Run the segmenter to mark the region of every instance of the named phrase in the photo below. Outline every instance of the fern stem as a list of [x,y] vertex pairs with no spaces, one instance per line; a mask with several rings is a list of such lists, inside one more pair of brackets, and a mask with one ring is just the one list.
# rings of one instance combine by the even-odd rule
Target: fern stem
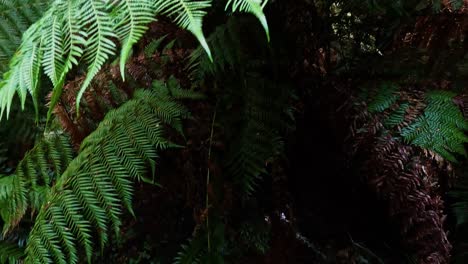
[[212,120],[210,136],[209,142],[208,157],[207,177],[206,180],[206,204],[207,216],[206,220],[207,236],[207,243],[208,253],[212,252],[211,251],[210,231],[209,222],[209,216],[210,218],[209,209],[209,194],[210,174],[210,167],[209,165],[211,157],[212,142],[214,133],[214,126],[216,118],[218,101],[215,106],[215,107]]

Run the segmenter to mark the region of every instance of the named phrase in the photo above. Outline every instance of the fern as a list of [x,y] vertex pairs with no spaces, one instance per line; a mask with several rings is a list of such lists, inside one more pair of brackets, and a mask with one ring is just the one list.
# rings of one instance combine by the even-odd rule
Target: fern
[[20,259],[24,256],[24,251],[16,245],[11,243],[5,242],[1,242],[0,240],[0,264],[12,264],[21,263]]
[[453,103],[454,93],[443,91],[434,91],[426,94],[426,100],[428,104],[423,114],[414,122],[401,131],[401,135],[405,141],[426,149],[432,150],[438,153],[446,159],[455,162],[456,160],[452,153],[456,153],[466,157],[466,152],[464,144],[468,142],[468,137],[464,134],[468,129],[468,124],[464,118],[459,108]]
[[200,48],[194,51],[189,62],[192,78],[196,81],[202,81],[208,79],[207,77],[215,78],[215,82],[221,87],[225,87],[224,100],[221,104],[226,106],[226,115],[221,119],[226,120],[225,127],[229,127],[228,137],[230,142],[224,163],[226,172],[240,190],[240,195],[250,196],[254,191],[256,186],[262,175],[267,174],[265,165],[279,156],[282,152],[282,147],[281,133],[286,131],[290,117],[288,113],[289,99],[291,95],[289,87],[278,81],[274,82],[267,80],[260,72],[269,66],[266,58],[268,53],[264,52],[265,46],[261,43],[255,54],[244,53],[241,38],[251,39],[258,36],[259,30],[246,31],[241,28],[247,20],[240,18],[232,18],[224,25],[219,27],[209,36],[208,40],[213,49],[214,64],[210,62]]
[[[2,142],[0,146],[6,149],[8,155],[3,155],[9,160],[20,160],[24,154],[17,146],[19,145],[28,146],[32,145],[36,139],[42,135],[42,131],[41,126],[39,126],[35,119],[34,110],[29,103],[28,108],[23,112],[19,104],[13,104],[11,121],[4,120],[0,122],[0,134],[2,138],[9,139]],[[11,174],[14,168],[8,167],[2,167],[0,173]]]
[[132,47],[143,35],[147,29],[146,25],[155,20],[154,18],[155,12],[152,5],[148,4],[142,4],[137,1],[128,0],[124,0],[116,7],[119,12],[118,17],[122,17],[117,26],[117,35],[120,36],[122,43],[120,58],[120,66],[122,78],[125,79],[125,71],[124,73],[125,64],[130,54]]
[[47,136],[25,155],[22,161],[20,161],[14,174],[3,178],[4,181],[9,181],[4,190],[0,190],[4,194],[0,196],[0,203],[5,205],[2,212],[2,217],[5,221],[4,228],[4,232],[8,232],[17,225],[29,208],[34,211],[38,211],[43,204],[50,187],[58,174],[64,170],[72,159],[72,152],[71,147],[66,138],[62,136],[53,134]]
[[257,222],[251,222],[253,223],[247,222],[243,223],[239,228],[238,234],[241,242],[246,246],[247,250],[252,250],[258,253],[264,254],[268,251],[270,247],[269,243],[271,238],[271,227],[267,225],[262,220]]
[[399,106],[395,111],[391,113],[389,117],[384,120],[384,125],[389,128],[392,128],[404,122],[406,111],[409,109],[410,105],[408,102],[404,102],[399,105]]
[[[398,126],[395,136],[400,136],[403,141],[437,153],[449,161],[456,162],[457,158],[453,154],[458,154],[466,157],[467,155],[464,144],[468,142],[468,138],[465,133],[468,129],[468,124],[464,117],[462,112],[454,102],[455,93],[444,91],[431,91],[426,93],[424,98],[418,95],[422,99],[410,100],[406,99],[400,100],[403,93],[407,97],[411,95],[398,91],[396,85],[389,83],[384,83],[377,89],[376,93],[368,98],[368,111],[374,114],[383,114],[383,123],[389,130]],[[410,110],[411,104],[417,104],[420,101],[427,105],[422,111]],[[405,120],[408,114],[407,111],[412,111],[415,116],[414,120]]]
[[251,13],[258,18],[264,29],[265,30],[268,41],[270,41],[270,38],[268,25],[267,20],[263,11],[264,6],[267,4],[268,0],[228,0],[226,7],[227,10],[230,6],[233,13],[237,11]]
[[154,54],[161,44],[165,39],[168,36],[166,35],[157,39],[153,39],[145,48],[145,50],[144,52],[146,57],[150,57]]
[[[226,254],[225,228],[224,224],[218,216],[214,215],[210,219],[210,232],[205,228],[197,231],[191,239],[189,239],[188,243],[181,246],[181,249],[178,253],[173,262],[175,264],[220,264],[225,263],[224,258]],[[210,240],[210,246],[207,247],[208,240]]]
[[463,7],[464,3],[464,0],[451,0],[450,3],[455,10],[458,10]]
[[1,12],[0,21],[0,73],[7,71],[8,62],[11,58],[21,43],[21,38],[23,33],[30,25],[38,20],[43,14],[43,13],[47,8],[51,1],[37,0],[11,0],[0,2],[0,8]]
[[385,83],[381,85],[380,84],[377,94],[369,104],[368,107],[369,112],[382,112],[387,109],[398,100],[399,97],[397,93],[397,86],[393,84],[389,83]]
[[95,231],[99,236],[99,244],[104,247],[108,240],[108,231],[113,230],[118,236],[121,223],[120,219],[123,206],[133,213],[131,205],[133,189],[132,184],[133,180],[146,180],[146,168],[154,165],[155,160],[158,156],[158,151],[177,146],[165,139],[164,131],[164,124],[178,124],[179,120],[189,115],[188,111],[181,105],[173,101],[169,91],[179,88],[163,85],[156,85],[154,90],[140,90],[136,92],[133,99],[125,103],[119,108],[108,113],[97,129],[85,139],[80,147],[79,155],[73,160],[52,189],[38,215],[26,249],[27,254],[26,263],[44,262],[71,263],[78,263],[77,247],[82,246],[90,262],[94,244],[92,238]]
[[[88,1],[85,1],[80,9],[82,13],[82,19],[91,25],[89,26],[87,32],[87,48],[84,54],[84,59],[89,63],[87,75],[77,96],[77,102],[81,102],[81,98],[86,88],[90,85],[92,80],[110,56],[114,55],[116,48],[116,44],[111,40],[116,37],[116,36],[113,30],[113,26],[109,11],[110,7],[105,4],[105,2],[97,0],[92,0]],[[77,105],[77,113],[79,113],[79,103]]]
[[266,164],[282,153],[283,144],[279,133],[281,128],[284,127],[282,116],[284,109],[281,99],[268,97],[266,92],[269,88],[271,92],[279,88],[263,80],[258,82],[252,79],[248,79],[245,86],[242,90],[244,95],[242,99],[244,105],[240,113],[240,120],[235,121],[238,125],[238,129],[227,154],[225,165],[226,171],[232,178],[235,184],[240,187],[242,194],[251,195],[254,191],[257,183],[263,174],[267,174],[266,168]]
[[174,264],[201,264],[200,260],[204,254],[206,254],[206,236],[196,236],[188,241],[187,244],[181,245],[181,249],[178,253],[174,260]]
[[[211,0],[124,0],[120,1],[76,0],[72,1],[56,0],[51,5],[49,10],[36,22],[25,31],[20,47],[11,60],[9,66],[9,71],[4,74],[3,80],[0,84],[0,104],[1,112],[9,115],[12,102],[15,92],[19,95],[23,106],[29,92],[37,109],[40,72],[41,66],[53,84],[53,94],[49,108],[53,109],[61,95],[64,82],[68,73],[75,65],[82,64],[88,68],[86,77],[77,96],[78,103],[90,83],[105,63],[118,52],[117,39],[120,43],[120,66],[122,78],[125,78],[124,68],[133,46],[143,35],[146,31],[148,24],[155,19],[156,15],[165,15],[172,18],[181,27],[188,30],[194,34],[211,60],[211,53],[203,33],[202,22],[207,10],[211,5]],[[266,2],[261,5],[254,0],[246,1],[229,1],[227,6],[232,6],[232,10],[250,12],[256,15],[268,32],[265,18],[262,9]],[[23,32],[26,27],[20,27],[19,31]],[[76,103],[77,113],[80,105]],[[49,110],[48,119],[52,116]]]
[[211,0],[197,0],[193,1],[189,0],[158,0],[154,3],[156,4],[158,13],[174,17],[174,21],[182,28],[186,29],[193,33],[207,53],[209,58],[211,59],[211,52],[209,48],[203,33],[202,26],[202,22],[203,18],[206,13],[205,9],[209,8],[211,5]]
[[[230,18],[225,25],[218,26],[212,34],[208,38],[209,45],[213,48],[213,62],[205,54],[203,48],[198,48],[191,54],[188,66],[192,79],[199,81],[203,80],[207,76],[212,76],[216,73],[220,73],[228,71],[241,71],[246,66],[241,63],[246,61],[246,54],[243,53],[241,47],[240,35],[239,20],[235,18]],[[230,48],[226,48],[227,43]]]
[[440,0],[432,0],[432,8],[435,13],[438,13],[442,11],[442,7],[448,5],[450,5],[451,8],[455,10],[458,10],[463,7],[464,3],[464,0],[451,0],[446,2],[448,3],[444,3]]

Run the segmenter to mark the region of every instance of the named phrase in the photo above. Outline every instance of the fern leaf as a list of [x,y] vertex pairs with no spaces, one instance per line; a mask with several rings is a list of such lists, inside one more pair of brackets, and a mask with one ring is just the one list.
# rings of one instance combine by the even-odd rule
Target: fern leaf
[[264,6],[267,4],[268,0],[229,0],[226,5],[226,11],[230,6],[233,13],[234,12],[245,12],[253,14],[260,22],[265,31],[267,38],[268,42],[270,41],[270,37],[268,24],[267,20],[263,11]]
[[0,197],[0,202],[2,201],[8,206],[3,218],[5,222],[4,229],[4,233],[8,232],[17,225],[24,215],[27,209],[30,208],[34,211],[38,210],[43,204],[50,185],[55,177],[49,168],[55,167],[57,175],[63,172],[62,168],[66,167],[71,159],[72,153],[70,143],[60,135],[50,135],[38,143],[33,149],[28,152],[18,165],[14,175],[8,176],[11,180],[11,190],[7,197]]
[[118,36],[116,36],[113,30],[112,20],[108,11],[109,6],[102,1],[98,0],[88,0],[90,1],[85,1],[80,10],[83,12],[82,17],[83,20],[90,24],[87,34],[88,37],[87,42],[88,46],[85,52],[84,58],[90,63],[86,77],[77,95],[76,109],[78,114],[81,99],[87,87],[88,87],[95,76],[109,57],[115,54],[116,46],[112,39]]
[[120,67],[122,79],[125,79],[125,64],[129,56],[132,47],[143,35],[147,29],[147,24],[155,20],[154,16],[155,16],[153,5],[150,1],[140,1],[124,0],[116,7],[122,13],[119,25],[116,28],[117,34],[122,41],[122,44],[120,58]]
[[401,104],[398,109],[397,109],[385,120],[384,121],[384,125],[389,128],[391,128],[400,124],[403,122],[406,114],[406,112],[410,105],[408,102],[405,102]]
[[149,57],[154,54],[161,44],[165,39],[168,36],[166,35],[156,39],[152,40],[145,48],[145,56],[148,57]]
[[23,249],[19,248],[18,246],[11,243],[0,241],[0,262],[1,264],[5,264],[9,263],[12,264],[21,263],[20,259],[24,256],[24,252]]
[[206,13],[205,9],[211,7],[211,0],[156,0],[155,4],[158,13],[169,16],[174,18],[175,23],[179,25],[180,27],[188,30],[193,33],[198,40],[210,59],[212,59],[211,51],[204,36],[202,26],[203,18]]
[[[51,117],[52,110],[60,97],[67,74],[74,66],[80,63],[87,67],[87,75],[77,95],[76,109],[79,114],[80,101],[85,91],[101,68],[117,51],[117,41],[121,41],[120,58],[121,75],[125,79],[124,68],[133,46],[142,36],[147,28],[147,24],[154,20],[156,14],[166,15],[172,18],[179,26],[192,32],[199,41],[211,60],[211,52],[203,33],[202,24],[207,8],[211,7],[212,0],[158,0],[154,1],[140,0],[107,1],[93,0],[78,0],[68,1],[58,0],[52,2],[48,11],[41,17],[42,12],[37,11],[32,20],[25,23],[16,22],[14,31],[24,33],[20,47],[15,54],[8,65],[9,71],[4,74],[4,78],[0,85],[0,118],[5,113],[9,116],[13,98],[18,92],[23,106],[26,99],[26,91],[29,91],[38,113],[38,102],[40,71],[41,65],[53,84],[53,94],[47,120]],[[15,12],[28,13],[28,9],[35,5],[45,9],[49,2],[35,1],[15,0],[23,5],[24,11],[12,4],[7,6]],[[6,36],[11,35],[8,27],[0,22],[0,44],[4,43],[1,38],[2,34]],[[232,4],[234,8],[239,10],[252,11],[256,14],[260,14],[256,8],[252,9],[243,5]],[[2,48],[8,54],[12,50],[8,47],[0,45],[0,57]],[[20,43],[19,38],[15,37],[12,43]],[[42,17],[31,25],[32,21],[36,18]],[[42,10],[34,6],[34,10]],[[12,51],[8,56],[14,55]]]
[[[167,91],[156,90],[135,91],[135,97],[118,108],[109,112],[96,130],[84,140],[80,147],[80,154],[71,162],[49,194],[47,202],[42,206],[30,235],[30,239],[26,250],[27,254],[26,263],[32,263],[36,260],[54,261],[60,263],[78,263],[77,246],[83,246],[89,262],[93,252],[93,245],[92,238],[94,233],[98,233],[101,248],[107,243],[109,230],[113,229],[118,236],[121,223],[122,206],[131,211],[131,201],[133,193],[133,180],[138,180],[144,178],[149,164],[154,164],[154,160],[158,157],[159,146],[172,146],[164,137],[164,124],[169,122],[164,122],[160,116],[172,119],[182,119],[187,112],[182,105],[167,103],[173,100]],[[166,103],[172,107],[153,112],[155,106]]]
[[443,157],[455,163],[457,159],[452,155],[456,153],[466,157],[467,155],[464,145],[468,142],[468,137],[465,133],[468,129],[468,124],[459,108],[454,104],[453,99],[456,94],[445,91],[432,91],[427,94],[426,99],[428,104],[423,114],[414,122],[408,126],[402,129],[401,134],[405,141],[412,144],[417,145],[423,148],[430,149],[438,153]]
[[175,264],[199,264],[200,262],[201,255],[204,254],[205,248],[205,241],[204,236],[197,236],[189,240],[187,244],[181,245],[181,249],[178,253],[173,262]]
[[397,101],[399,97],[397,93],[397,86],[393,84],[389,83],[385,83],[381,85],[380,85],[378,89],[377,94],[371,103],[369,103],[368,108],[369,112],[382,112],[389,108],[389,107]]
[[272,95],[280,92],[282,87],[264,80],[251,78],[245,80],[242,94],[240,98],[243,105],[240,117],[236,122],[239,128],[234,136],[233,141],[228,151],[225,166],[228,174],[239,188],[247,197],[254,193],[258,181],[262,175],[267,173],[265,164],[279,156],[283,148],[282,140],[279,134],[285,124],[283,113],[287,104],[287,96],[276,96],[279,98],[271,98]]
[[63,53],[64,53],[63,49],[61,23],[60,18],[55,15],[51,14],[51,17],[47,20],[49,24],[45,26],[46,31],[43,33],[45,37],[44,41],[50,45],[44,46],[44,61],[43,59],[44,70],[51,80],[53,85],[56,86],[59,80],[61,73],[64,69]]
[[47,121],[51,119],[52,112],[60,97],[61,96],[64,83],[66,76],[69,71],[74,65],[78,65],[78,61],[84,53],[83,49],[86,45],[85,36],[87,34],[82,31],[83,25],[83,21],[77,18],[78,6],[76,1],[67,1],[61,8],[64,15],[63,18],[64,19],[63,24],[64,24],[63,33],[64,37],[63,42],[63,54],[67,56],[64,58],[62,70],[59,74],[58,79],[54,84],[53,93],[50,101],[48,114],[47,115]]
[[37,111],[37,102],[38,78],[40,70],[40,62],[39,64],[41,54],[40,47],[33,45],[25,51],[25,56],[26,58],[21,61],[20,69],[19,84],[19,91],[21,102],[21,106],[23,110],[25,105],[27,93],[31,94],[34,100],[36,107],[36,113]]
[[17,50],[21,43],[21,38],[23,34],[28,28],[30,25],[39,20],[49,5],[53,1],[47,0],[11,0],[0,3],[0,7],[2,11],[2,16],[0,16],[0,73],[4,73],[7,69],[8,63],[11,58]]

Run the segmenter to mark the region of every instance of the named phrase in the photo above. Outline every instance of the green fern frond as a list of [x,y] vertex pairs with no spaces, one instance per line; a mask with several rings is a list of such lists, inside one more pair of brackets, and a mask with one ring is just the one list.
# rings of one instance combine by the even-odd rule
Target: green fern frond
[[227,173],[239,188],[242,194],[248,196],[253,193],[259,180],[263,174],[267,174],[266,167],[267,163],[271,162],[276,158],[280,157],[283,150],[283,143],[280,135],[287,129],[287,122],[288,118],[285,112],[288,105],[288,94],[282,94],[285,87],[279,84],[275,84],[257,77],[251,77],[243,81],[245,85],[242,90],[242,95],[236,100],[241,100],[242,106],[241,110],[234,119],[236,130],[229,148],[225,164]]
[[260,221],[256,222],[249,223],[249,222],[242,223],[238,230],[240,241],[249,249],[262,254],[266,253],[270,247],[271,231],[271,227],[267,225],[264,221]]
[[84,59],[89,63],[87,75],[77,95],[77,113],[79,113],[79,108],[81,99],[86,89],[104,64],[109,58],[115,54],[116,49],[116,45],[113,40],[113,38],[117,37],[113,30],[114,26],[112,22],[112,18],[110,12],[110,6],[104,2],[99,0],[89,0],[84,2],[80,9],[82,20],[90,25],[87,30],[87,46],[84,55]]
[[[262,174],[266,174],[266,164],[279,156],[282,151],[282,142],[280,134],[285,131],[289,121],[288,107],[291,90],[280,82],[275,83],[267,80],[260,74],[255,72],[259,64],[263,67],[267,62],[259,53],[253,54],[245,53],[241,41],[242,36],[249,38],[258,37],[259,30],[255,29],[247,34],[242,28],[243,18],[232,17],[225,25],[219,27],[209,36],[208,40],[213,50],[214,63],[211,63],[200,48],[194,51],[189,62],[192,78],[196,81],[202,81],[209,77],[214,78],[220,87],[225,87],[226,102],[222,102],[221,105],[238,105],[237,109],[226,109],[225,111],[233,114],[223,117],[227,122],[226,127],[230,127],[229,145],[224,164],[227,173],[239,189],[241,194],[248,196],[254,192],[256,185]],[[259,51],[265,45],[260,44]]]
[[[9,71],[4,74],[3,79],[0,83],[0,100],[1,116],[4,112],[9,117],[13,97],[18,94],[24,107],[27,91],[31,96],[37,110],[40,73],[41,66],[53,84],[53,94],[48,115],[49,121],[53,109],[61,95],[63,86],[67,75],[74,66],[80,64],[87,67],[86,77],[77,95],[77,102],[81,100],[83,94],[103,65],[119,51],[118,45],[120,41],[120,66],[122,78],[125,78],[124,68],[133,46],[145,33],[148,25],[158,15],[165,15],[173,19],[179,26],[192,32],[208,55],[208,59],[212,61],[211,52],[202,30],[203,19],[212,2],[211,0],[132,0],[112,1],[90,0],[75,0],[71,1],[57,0],[50,5],[49,10],[37,21],[26,30],[28,23],[21,23],[16,21],[13,14],[10,19],[19,25],[17,31],[23,33],[21,44],[8,65]],[[262,10],[267,1],[260,2],[251,0],[228,1],[226,8],[231,7],[232,11],[251,12],[260,20],[268,35],[268,27]],[[21,0],[16,1],[25,4],[24,10],[30,8],[34,10],[43,8],[46,4],[41,1],[26,4],[31,1]],[[26,16],[31,15],[33,20],[36,16],[32,15],[27,11],[19,11],[17,7],[7,4],[13,13],[18,12]],[[2,29],[2,23],[0,23],[0,44],[4,43],[1,38],[2,34],[9,36],[8,27]],[[14,54],[7,49],[8,58]],[[76,103],[78,114],[80,103]],[[3,47],[0,45],[0,57]],[[16,39],[10,42],[18,43]]]
[[453,99],[456,94],[446,91],[432,91],[427,94],[426,99],[428,105],[421,116],[414,122],[402,130],[401,135],[406,142],[428,149],[435,151],[448,160],[455,162],[456,160],[452,153],[459,154],[466,157],[467,155],[464,144],[468,142],[468,136],[465,134],[468,129],[468,123],[465,119],[459,108],[454,104]]
[[204,15],[205,16],[207,8],[211,7],[211,0],[157,0],[155,4],[158,13],[172,17],[174,17],[174,21],[182,28],[186,29],[193,33],[198,40],[210,59],[212,60],[211,52],[204,35],[202,25]]
[[[153,90],[139,90],[135,92],[133,99],[127,102],[117,109],[110,111],[95,131],[84,140],[80,147],[79,154],[69,165],[50,192],[37,217],[36,222],[31,232],[29,242],[26,250],[27,254],[26,263],[33,263],[37,260],[52,261],[59,263],[78,263],[78,246],[82,246],[89,261],[94,250],[93,235],[98,234],[101,247],[108,242],[108,233],[111,229],[118,236],[121,224],[121,218],[123,206],[133,214],[132,208],[133,180],[146,180],[147,167],[153,167],[159,151],[175,146],[165,138],[165,127],[172,124],[174,119],[180,120],[187,116],[188,111],[180,104],[172,103],[174,99],[170,95],[167,86],[155,86]],[[157,109],[164,104],[165,108]]]
[[397,86],[391,83],[384,83],[379,86],[379,87],[376,95],[370,103],[369,102],[368,108],[369,112],[382,112],[389,108],[389,107],[397,101],[399,97],[397,91]]
[[262,174],[266,174],[267,172],[265,168],[267,161],[278,155],[282,149],[282,143],[280,138],[264,127],[256,123],[257,122],[253,120],[248,122],[239,135],[239,140],[232,144],[237,147],[232,148],[229,153],[225,164],[227,173],[233,177],[234,181],[240,188],[244,194],[249,195],[253,193]]
[[[7,198],[10,197],[11,194],[13,189],[13,177],[11,176],[7,176],[3,175],[1,176],[0,177],[0,201],[6,201]],[[2,207],[3,210],[6,207]]]
[[[175,264],[199,264],[203,263],[216,264],[220,264],[225,263],[224,258],[226,251],[225,230],[225,226],[222,220],[218,216],[213,215],[210,220],[210,232],[205,228],[199,230],[189,240],[187,244],[182,244],[181,249],[178,253],[173,262]],[[211,247],[207,249],[207,241],[210,240]]]
[[[246,66],[241,63],[246,61],[246,54],[243,53],[241,43],[239,38],[241,30],[239,27],[240,21],[235,17],[233,17],[228,20],[226,24],[218,26],[212,34],[208,38],[208,42],[213,51],[213,61],[210,60],[202,48],[195,49],[190,56],[188,67],[192,79],[196,81],[202,80],[207,76],[212,76],[216,73],[222,73],[228,71],[241,71]],[[227,44],[229,44],[229,48],[225,48]]]
[[397,109],[390,114],[384,121],[384,125],[389,128],[392,128],[402,123],[404,120],[406,113],[406,112],[410,106],[411,105],[407,102],[404,102],[399,105],[398,109]]
[[456,10],[459,10],[462,6],[463,8],[464,2],[464,0],[451,0],[450,3],[452,7]]
[[9,1],[4,1],[0,3],[0,7],[2,15],[0,17],[0,74],[5,72],[8,68],[8,63],[11,58],[20,45],[21,43],[21,38],[23,34],[28,28],[32,24],[42,17],[44,12],[52,1],[46,0],[11,0]]
[[157,39],[153,39],[145,48],[145,52],[144,52],[146,57],[149,57],[154,54],[161,44],[165,39],[168,36],[166,35]]
[[122,44],[120,58],[120,68],[122,77],[125,81],[125,72],[124,70],[126,61],[130,55],[131,49],[135,43],[137,43],[147,29],[147,24],[155,20],[155,11],[153,7],[154,3],[150,1],[143,2],[141,1],[123,0],[118,4],[116,8],[119,12],[118,16],[119,18],[119,23],[116,28],[116,33],[121,40]]
[[51,80],[53,85],[57,86],[60,76],[64,69],[63,53],[64,53],[62,40],[63,36],[62,37],[61,19],[55,15],[50,14],[51,17],[45,21],[49,24],[45,25],[44,40],[48,45],[43,47],[44,51],[44,58],[42,62],[44,67],[44,72],[48,75]]
[[448,4],[449,4],[452,9],[455,10],[459,10],[464,4],[464,0],[451,0],[444,2],[440,0],[433,0],[430,2],[428,2],[428,5],[432,4],[432,9],[434,13],[440,13],[444,7]]
[[166,93],[165,96],[170,96],[176,99],[184,100],[188,99],[189,100],[198,100],[203,99],[206,97],[204,95],[198,92],[191,90],[181,88],[179,82],[174,76],[170,76],[166,83],[164,83],[157,81],[153,82],[153,86],[154,88],[159,90],[160,92],[167,91],[167,95]]
[[[368,94],[364,100],[371,101],[368,105],[368,111],[375,114],[381,114],[384,118],[382,122],[385,127],[389,130],[399,125],[395,135],[401,137],[404,142],[418,146],[422,148],[434,151],[449,161],[456,162],[457,158],[455,155],[467,156],[465,145],[468,141],[468,137],[466,133],[468,130],[468,123],[465,119],[462,112],[454,101],[455,93],[447,91],[434,91],[426,92],[425,97],[423,98],[418,94],[406,94],[406,96],[416,96],[416,103],[421,104],[424,99],[426,107],[421,110],[410,109],[411,100],[400,101],[400,95],[406,93],[397,90],[396,85],[389,83],[383,83],[374,94]],[[413,112],[410,115],[416,115],[415,120],[413,116],[408,124],[404,122],[407,117],[407,111]],[[371,93],[372,91],[365,90],[364,93]]]
[[253,14],[260,22],[265,31],[268,41],[270,41],[269,27],[268,26],[267,20],[263,11],[264,6],[267,4],[268,0],[229,0],[226,5],[226,11],[230,6],[233,13],[234,12],[245,12]]
[[181,249],[178,253],[176,257],[175,256],[173,264],[197,264],[201,263],[200,260],[202,255],[205,254],[206,246],[206,237],[204,236],[196,236],[188,241],[187,244],[185,244],[181,245]]
[[441,11],[442,5],[442,1],[440,0],[432,0],[432,8],[435,13],[439,13]]
[[[77,1],[67,1],[57,8],[63,12],[63,27],[61,30],[63,34],[63,47],[62,51],[63,57],[56,60],[63,61],[62,69],[59,73],[58,78],[55,82],[47,116],[47,120],[50,120],[53,110],[61,95],[66,76],[70,69],[72,69],[73,65],[78,65],[78,61],[84,53],[83,49],[86,45],[85,37],[86,33],[82,31],[84,21],[78,17]],[[36,77],[31,80],[37,79]]]
[[4,232],[8,232],[18,224],[28,209],[35,211],[39,210],[43,204],[53,182],[63,171],[67,167],[71,160],[73,155],[71,146],[67,139],[62,136],[53,134],[47,136],[25,155],[25,157],[20,161],[14,174],[2,179],[4,180],[8,179],[11,181],[6,188],[8,192],[2,192],[6,195],[0,195],[0,202],[6,205],[2,217],[4,221]]
[[0,241],[0,264],[17,264],[21,263],[21,259],[24,255],[24,250],[16,245],[11,243],[5,242]]

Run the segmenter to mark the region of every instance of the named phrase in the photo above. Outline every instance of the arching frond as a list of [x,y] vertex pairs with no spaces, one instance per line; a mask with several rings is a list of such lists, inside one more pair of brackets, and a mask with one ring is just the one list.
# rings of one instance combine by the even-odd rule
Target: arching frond
[[78,65],[78,61],[84,53],[84,47],[86,47],[86,43],[85,38],[86,34],[82,29],[84,26],[85,21],[79,18],[77,12],[79,11],[77,7],[77,1],[67,1],[57,8],[62,11],[63,15],[61,19],[62,26],[61,30],[63,38],[61,58],[57,59],[60,62],[62,62],[62,69],[57,77],[58,78],[54,84],[53,92],[50,103],[50,107],[47,116],[48,121],[51,118],[52,112],[61,95],[66,76],[69,71],[74,65]]
[[24,250],[20,248],[16,245],[11,243],[5,242],[1,242],[0,240],[0,264],[14,264],[21,263],[20,259],[24,256]]
[[[87,46],[85,50],[84,57],[85,61],[89,64],[87,74],[80,90],[77,95],[77,102],[80,102],[84,92],[103,65],[116,51],[116,45],[113,40],[116,36],[113,30],[113,25],[110,13],[110,6],[103,1],[97,0],[87,0],[89,1],[84,1],[80,7],[81,15],[82,20],[89,24],[87,31]],[[79,113],[79,103],[76,104],[77,109],[77,113]]]
[[3,178],[2,181],[9,181],[7,185],[0,191],[0,203],[4,204],[2,216],[4,223],[4,232],[8,232],[18,224],[28,209],[35,211],[39,210],[45,201],[48,192],[52,184],[68,165],[72,159],[72,152],[71,145],[65,137],[60,135],[51,134],[45,137],[30,150],[20,162],[14,174]]
[[176,146],[167,140],[164,127],[179,123],[173,120],[180,120],[188,116],[188,111],[170,95],[171,91],[178,88],[168,85],[155,85],[153,90],[139,90],[135,92],[134,98],[116,109],[109,112],[96,130],[84,140],[80,147],[79,155],[73,160],[47,196],[47,202],[42,206],[30,235],[27,251],[26,263],[35,263],[36,260],[51,261],[59,263],[78,263],[77,247],[82,245],[89,260],[93,252],[94,243],[92,238],[95,231],[99,236],[99,244],[104,247],[108,240],[108,231],[113,230],[118,236],[120,228],[123,206],[132,213],[133,180],[146,181],[147,167],[153,167],[159,151]]
[[[212,4],[212,0],[132,0],[112,1],[90,0],[74,0],[70,1],[56,0],[50,6],[49,10],[36,22],[26,30],[28,23],[21,23],[19,18],[13,15],[7,19],[18,24],[16,32],[24,32],[21,44],[8,66],[9,71],[4,74],[3,79],[0,83],[0,103],[1,113],[9,115],[13,98],[17,92],[23,106],[28,92],[32,97],[37,109],[40,73],[41,65],[53,84],[53,94],[49,108],[53,109],[61,95],[64,82],[68,73],[75,65],[80,64],[87,67],[87,74],[77,95],[77,101],[81,100],[84,92],[105,63],[116,55],[120,48],[120,66],[122,78],[125,78],[124,68],[133,46],[143,35],[147,31],[147,26],[158,15],[165,15],[174,20],[179,26],[192,32],[208,55],[212,62],[211,52],[203,33],[203,18]],[[228,1],[226,8],[231,7],[232,11],[251,12],[260,20],[268,35],[268,27],[262,10],[267,1],[241,0],[243,1]],[[24,12],[25,16],[31,15],[26,10],[32,7],[41,10],[46,4],[37,1],[15,0],[26,5],[21,11],[10,2],[4,4],[16,12]],[[2,44],[2,34],[10,36],[8,27],[2,28],[4,24],[0,23],[0,44]],[[0,62],[2,49],[9,56],[13,55],[12,48],[0,45]],[[32,16],[31,21],[40,16]],[[20,43],[16,39],[10,43]],[[51,109],[48,114],[48,120],[51,116]],[[80,105],[76,103],[77,113]],[[16,50],[17,44],[12,45]]]
[[[226,24],[218,26],[212,34],[208,38],[208,42],[213,51],[213,62],[209,59],[204,50],[199,47],[192,52],[189,62],[188,67],[191,72],[192,79],[197,80],[201,80],[208,75],[213,75],[216,73],[227,71],[238,71],[242,70],[244,66],[242,63],[246,58],[246,54],[242,53],[240,40],[238,39],[240,30],[239,27],[239,21],[235,18],[230,18]],[[228,43],[229,48],[225,48]]]
[[147,29],[146,25],[155,20],[155,11],[150,0],[144,3],[140,3],[137,1],[125,0],[120,2],[116,9],[120,12],[117,16],[119,19],[119,23],[116,28],[116,32],[120,39],[121,39],[122,45],[120,57],[120,67],[122,78],[125,79],[125,63],[130,55],[132,46],[141,38]]
[[211,59],[211,52],[209,47],[204,36],[202,26],[203,18],[206,13],[206,9],[211,6],[211,0],[157,0],[155,4],[157,9],[158,13],[172,17],[174,17],[174,21],[182,28],[186,29],[193,33],[207,53],[209,58]]
[[226,8],[227,10],[230,6],[231,7],[232,12],[245,12],[250,13],[257,17],[265,31],[268,41],[270,40],[269,29],[268,25],[267,20],[263,11],[264,6],[267,4],[268,0],[228,0],[227,5],[226,3]]

